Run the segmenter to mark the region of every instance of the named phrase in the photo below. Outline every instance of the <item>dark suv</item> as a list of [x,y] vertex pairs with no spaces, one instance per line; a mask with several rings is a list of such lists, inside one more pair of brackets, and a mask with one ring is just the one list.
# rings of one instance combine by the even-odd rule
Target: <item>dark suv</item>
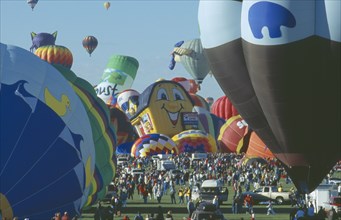
[[219,208],[218,210],[215,205],[209,202],[204,201],[206,202],[201,202],[193,213],[192,212],[191,220],[226,220],[223,215]]

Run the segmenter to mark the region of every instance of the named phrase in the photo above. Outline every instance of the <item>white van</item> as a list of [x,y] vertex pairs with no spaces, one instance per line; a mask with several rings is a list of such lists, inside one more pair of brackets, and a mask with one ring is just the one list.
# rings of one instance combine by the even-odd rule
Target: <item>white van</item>
[[211,180],[206,180],[202,183],[200,188],[193,187],[192,192],[192,199],[195,200],[200,197],[203,201],[208,201],[212,202],[215,195],[217,195],[219,199],[220,204],[224,203],[222,202],[228,200],[228,190],[221,181],[213,179],[209,179]]

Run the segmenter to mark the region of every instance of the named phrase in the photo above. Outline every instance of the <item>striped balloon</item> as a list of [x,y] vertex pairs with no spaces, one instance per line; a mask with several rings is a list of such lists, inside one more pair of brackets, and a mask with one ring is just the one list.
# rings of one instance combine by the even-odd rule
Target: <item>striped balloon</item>
[[251,135],[248,148],[246,152],[246,156],[250,157],[253,156],[264,158],[275,158],[273,154],[270,150],[266,145],[259,137],[255,132],[252,132]]
[[88,36],[84,38],[82,42],[83,46],[89,54],[91,56],[92,53],[96,48],[98,44],[98,40],[93,36]]
[[237,110],[233,105],[231,101],[226,97],[228,96],[223,96],[219,98],[212,104],[211,108],[211,112],[219,117],[223,118],[226,120],[233,116],[237,115],[239,114]]
[[227,153],[240,153],[245,152],[248,145],[248,141],[250,136],[250,133],[247,125],[240,115],[239,115],[231,117],[227,120],[225,124],[221,127],[218,139],[218,143],[222,152]]
[[46,46],[38,47],[34,54],[51,64],[61,65],[70,69],[73,63],[73,56],[70,50],[67,48],[63,46],[57,45],[48,45]]
[[153,133],[155,134],[148,134],[143,136],[136,140],[132,147],[131,152],[131,156],[138,157],[143,157],[150,156],[158,154],[178,154],[178,149],[175,143],[172,139],[165,135],[161,134],[157,134]]
[[205,132],[201,130],[186,130],[172,137],[178,148],[180,153],[186,152],[191,153],[207,153],[205,152],[215,153],[218,151],[215,139],[212,135]]

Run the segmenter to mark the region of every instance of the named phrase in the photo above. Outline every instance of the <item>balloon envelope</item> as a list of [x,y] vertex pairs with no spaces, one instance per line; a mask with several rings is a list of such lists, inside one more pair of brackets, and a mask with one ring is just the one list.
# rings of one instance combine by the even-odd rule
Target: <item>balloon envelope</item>
[[99,97],[106,103],[108,103],[108,100],[112,97],[117,98],[117,95],[122,91],[131,88],[131,87],[136,76],[139,65],[138,60],[133,57],[122,55],[114,55],[109,58],[106,69],[105,69],[101,78],[101,82],[96,86],[96,92]]
[[13,214],[21,218],[28,217],[34,219],[48,219],[60,210],[68,211],[70,215],[79,214],[82,204],[82,199],[85,195],[87,180],[91,180],[95,164],[95,151],[90,122],[83,104],[66,79],[52,66],[43,61],[33,54],[18,47],[1,44],[1,70],[0,74],[1,84],[0,90],[1,96],[1,103],[0,107],[1,121],[1,136],[0,194],[2,217],[13,218]]
[[43,60],[44,60],[51,64],[61,65],[69,69],[70,69],[73,63],[73,56],[70,50],[67,48],[63,46],[55,45],[48,45],[46,46],[42,46],[38,48],[35,52],[35,54]]
[[212,135],[200,130],[186,130],[172,137],[178,148],[180,154],[181,153],[185,152],[190,153],[205,153],[209,152],[211,153],[215,153],[218,151],[217,146],[215,140]]
[[131,156],[138,157],[143,157],[155,155],[160,154],[178,154],[178,149],[175,143],[172,139],[165,135],[161,134],[148,134],[143,136],[136,140],[131,149]]
[[213,103],[210,110],[211,112],[219,117],[223,118],[226,120],[227,120],[233,116],[239,115],[238,111],[237,110],[233,105],[229,99],[228,100],[227,96],[223,96],[219,98],[214,102]]
[[[340,91],[341,1],[264,1],[254,0],[252,1],[201,1],[199,5],[199,23],[202,41],[211,66],[212,72],[225,93],[249,125],[266,144],[276,157],[286,165],[286,169],[297,188],[302,192],[309,193],[315,188],[340,158]],[[329,100],[320,105],[315,104],[317,100]],[[327,119],[321,115],[324,111],[332,120]],[[326,154],[320,154],[322,148]]]
[[92,53],[96,48],[98,44],[98,41],[96,37],[92,36],[87,36],[83,39],[82,44],[85,49],[89,54],[91,56]]
[[[200,84],[201,84],[204,79],[210,71],[210,69],[208,61],[201,43],[201,39],[194,39],[184,42],[180,47],[176,48],[175,47],[173,54],[175,54],[175,60],[176,60],[180,61],[189,74]],[[183,49],[190,52],[189,53],[183,54],[177,52],[177,48],[182,49]]]

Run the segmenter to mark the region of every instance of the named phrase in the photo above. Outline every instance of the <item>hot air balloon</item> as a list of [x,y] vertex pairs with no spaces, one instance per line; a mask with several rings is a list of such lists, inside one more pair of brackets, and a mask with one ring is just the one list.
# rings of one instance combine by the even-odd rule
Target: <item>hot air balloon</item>
[[115,129],[117,136],[117,145],[124,144],[122,143],[134,141],[139,137],[135,131],[134,128],[127,117],[124,112],[117,108],[110,108],[110,120],[111,124]]
[[125,154],[125,155],[129,154],[129,155],[131,154],[131,150],[134,143],[134,141],[130,142],[126,142],[121,144],[116,147],[116,155],[120,155]]
[[38,2],[38,0],[27,0],[27,2],[31,8],[33,12],[33,10],[34,8]]
[[96,157],[95,169],[92,180],[87,183],[89,190],[86,196],[82,199],[83,209],[86,209],[105,196],[106,192],[106,187],[112,180],[115,174],[116,169],[115,165],[115,161],[112,160],[118,138],[116,136],[117,130],[111,123],[111,116],[106,105],[104,104],[102,100],[98,98],[91,84],[83,79],[78,77],[70,70],[59,65],[54,65],[59,71],[69,82],[72,86],[74,90],[81,100],[86,109],[90,122],[94,141]]
[[22,48],[1,44],[1,84],[0,88],[1,98],[0,112],[1,116],[1,136],[0,195],[2,218],[12,219],[14,214],[20,218],[48,219],[60,210],[65,210],[71,215],[80,214],[83,198],[87,196],[88,183],[92,180],[95,164],[95,149],[91,126],[86,109],[68,81],[52,66],[43,61],[33,54]]
[[141,137],[135,141],[132,147],[131,152],[131,156],[136,157],[143,157],[155,155],[160,154],[178,154],[178,149],[175,143],[172,139],[165,135],[161,134],[148,134]]
[[198,129],[199,129],[206,132],[211,135],[216,139],[218,138],[219,134],[221,128],[225,122],[225,120],[212,114],[206,109],[201,107],[195,106],[194,107],[191,111],[197,113],[198,121]]
[[223,96],[219,98],[212,104],[211,108],[211,112],[219,117],[223,118],[226,120],[227,120],[233,116],[239,115],[238,111],[237,110],[233,105],[231,102],[227,97],[228,96]]
[[[305,193],[311,192],[322,180],[340,158],[340,64],[341,20],[340,16],[341,2],[332,0],[320,1],[295,1],[291,0],[277,1],[201,1],[199,5],[199,23],[202,43],[210,63],[212,72],[221,87],[243,118],[264,142],[278,159],[286,165],[286,169],[298,190]],[[316,105],[316,99],[325,101],[323,105]],[[330,120],[323,117],[321,113],[325,113]],[[321,154],[321,148],[325,153]]]
[[189,95],[181,85],[173,81],[162,80],[154,83],[150,85],[139,95],[138,106],[135,114],[129,117],[130,121],[137,131],[140,137],[146,134],[159,133],[169,136],[173,136],[186,129],[192,128],[193,125],[197,127],[198,125],[198,121],[195,113],[192,113],[193,105]]
[[89,54],[90,57],[92,53],[96,48],[98,44],[98,40],[93,36],[87,36],[83,39],[82,44],[83,46]]
[[136,76],[139,65],[139,62],[134,58],[129,56],[121,55],[112,55],[109,60],[101,78],[101,82],[97,85],[95,89],[97,94],[105,103],[110,104],[108,103],[110,99],[117,98],[117,95],[122,91],[131,88],[131,87]]
[[107,11],[110,7],[110,2],[105,2],[104,5],[104,7]]
[[35,32],[31,32],[32,46],[30,47],[30,51],[33,52],[33,50],[38,48],[42,46],[53,45],[55,45],[55,43],[57,35],[57,31],[51,34],[47,33],[40,33],[36,34]]
[[46,46],[42,46],[37,49],[34,53],[43,60],[44,60],[51,64],[61,65],[69,69],[70,69],[73,63],[73,56],[70,50],[67,48],[63,46],[55,45],[50,45]]
[[133,89],[128,89],[119,93],[117,97],[117,103],[120,109],[127,114],[134,115],[137,109],[138,104],[138,100],[140,93],[137,91]]
[[260,157],[266,159],[271,158],[269,159],[273,159],[274,157],[274,156],[270,150],[258,136],[255,132],[251,132],[249,143],[247,150],[245,155],[249,157],[256,156],[256,157]]
[[209,106],[205,99],[201,96],[197,94],[195,94],[189,93],[190,96],[194,103],[194,107],[195,106],[201,107],[209,111],[209,109],[210,111]]
[[186,152],[189,153],[205,153],[209,152],[211,153],[215,153],[218,151],[217,146],[215,140],[213,136],[201,130],[186,130],[172,137],[172,139],[176,144],[180,153]]
[[182,77],[176,77],[171,80],[179,83],[184,87],[186,91],[190,93],[195,94],[200,90],[200,85],[193,79],[189,79]]
[[[204,52],[200,39],[194,39],[184,42],[183,44],[181,43],[176,44],[174,50],[173,48],[172,57],[172,63],[177,62],[181,62],[184,67],[187,71],[198,83],[199,84],[201,84],[204,79],[210,71],[210,69],[207,58]],[[174,68],[174,66],[170,66],[170,70]]]
[[225,124],[221,127],[218,139],[218,143],[220,147],[221,152],[228,153],[245,153],[248,147],[251,131],[249,131],[248,126],[244,120],[239,116],[241,115],[237,115],[228,119]]

